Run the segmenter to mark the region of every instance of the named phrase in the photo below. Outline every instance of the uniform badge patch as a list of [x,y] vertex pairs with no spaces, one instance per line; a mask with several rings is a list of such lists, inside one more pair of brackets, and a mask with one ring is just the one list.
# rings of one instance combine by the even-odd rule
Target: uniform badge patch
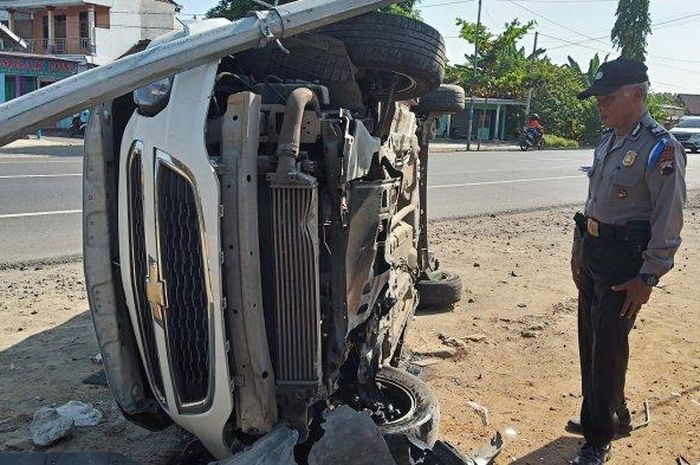
[[659,167],[659,171],[662,176],[668,176],[674,173],[675,169],[675,150],[672,144],[668,144],[663,151],[659,157],[658,165]]
[[629,167],[633,166],[635,162],[637,157],[637,153],[633,150],[629,150],[626,154],[623,160],[623,164],[625,167]]
[[623,199],[627,198],[629,194],[628,193],[627,191],[623,189],[619,189],[617,194],[618,198]]

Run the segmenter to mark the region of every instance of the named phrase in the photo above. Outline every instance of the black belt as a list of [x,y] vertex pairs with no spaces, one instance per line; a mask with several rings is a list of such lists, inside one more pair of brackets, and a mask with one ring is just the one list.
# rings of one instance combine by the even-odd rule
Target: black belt
[[585,233],[592,237],[601,239],[627,241],[645,242],[649,241],[650,227],[649,221],[630,221],[624,226],[602,223],[595,219],[584,215],[579,212],[573,217],[581,234]]

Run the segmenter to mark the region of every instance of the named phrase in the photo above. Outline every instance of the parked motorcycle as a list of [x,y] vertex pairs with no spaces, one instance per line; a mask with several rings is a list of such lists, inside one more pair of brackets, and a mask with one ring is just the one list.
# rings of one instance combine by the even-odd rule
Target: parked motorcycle
[[535,129],[531,129],[525,128],[522,133],[519,144],[522,151],[526,151],[531,148],[536,148],[539,150],[543,150],[545,143],[544,139],[544,135],[542,132]]

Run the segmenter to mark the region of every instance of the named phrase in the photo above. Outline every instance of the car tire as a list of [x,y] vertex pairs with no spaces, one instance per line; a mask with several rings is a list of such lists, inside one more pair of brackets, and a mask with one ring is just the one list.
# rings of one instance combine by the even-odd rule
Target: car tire
[[[410,398],[412,407],[407,415],[387,424],[382,424],[378,426],[391,448],[405,444],[406,436],[414,437],[432,446],[438,438],[440,413],[438,400],[431,388],[419,378],[403,370],[388,366],[383,366],[376,375],[376,380],[385,394],[395,394],[395,398],[390,399],[396,402],[405,402]],[[399,395],[407,399],[398,399]]]
[[[445,44],[441,34],[435,29],[420,21],[402,16],[377,12],[373,12],[324,27],[319,32],[333,37],[343,42],[354,65],[364,72],[371,72],[387,73],[400,78],[393,100],[408,100],[426,95],[439,87],[442,81],[446,64]],[[379,98],[386,91],[377,91],[373,96]]]
[[236,54],[237,61],[247,74],[251,74],[256,80],[262,80],[271,75],[286,80],[317,81],[325,85],[329,85],[354,80],[354,70],[343,45],[341,41],[324,35],[313,33],[305,33],[285,40],[284,45],[292,53],[286,53],[275,44],[270,44],[261,49],[249,49]]
[[447,272],[443,272],[438,278],[419,280],[415,286],[419,293],[419,304],[421,308],[442,308],[447,307],[456,303],[461,299],[462,293],[462,284],[460,276],[456,274]]
[[463,88],[457,85],[447,85],[443,84],[437,89],[421,98],[419,103],[414,112],[421,114],[436,113],[457,113],[463,111],[465,107],[465,93]]

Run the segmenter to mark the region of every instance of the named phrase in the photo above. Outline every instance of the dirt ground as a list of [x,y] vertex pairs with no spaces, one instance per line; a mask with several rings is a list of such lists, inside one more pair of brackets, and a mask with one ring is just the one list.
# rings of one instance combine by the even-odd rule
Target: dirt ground
[[[576,299],[568,265],[574,208],[556,208],[530,212],[431,222],[431,241],[444,268],[461,274],[465,289],[463,299],[453,310],[418,315],[412,325],[408,345],[414,353],[413,360],[423,359],[422,376],[434,387],[442,406],[441,436],[467,451],[484,441],[496,430],[513,430],[497,465],[567,464],[581,442],[579,438],[562,431],[567,418],[578,411],[580,395],[576,334]],[[104,414],[104,422],[93,428],[79,428],[49,451],[118,451],[147,465],[179,464],[192,450],[191,438],[175,428],[153,434],[124,421],[105,387],[84,385],[81,381],[101,368],[89,360],[97,351],[85,293],[81,263],[27,266],[0,270],[0,450],[19,451],[32,449],[28,424],[35,409],[75,400],[90,402]],[[651,403],[651,425],[615,442],[612,465],[673,464],[680,453],[694,463],[700,460],[700,335],[700,194],[690,195],[683,245],[677,256],[677,265],[653,294],[651,303],[642,310],[633,334],[627,397],[638,414],[646,398]],[[488,427],[467,401],[476,402],[489,410]],[[449,344],[463,347],[443,355]]]

